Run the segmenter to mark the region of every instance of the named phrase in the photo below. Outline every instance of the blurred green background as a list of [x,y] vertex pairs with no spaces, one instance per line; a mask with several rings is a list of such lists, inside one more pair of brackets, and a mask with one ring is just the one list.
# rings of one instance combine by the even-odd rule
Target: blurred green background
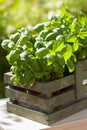
[[4,79],[4,73],[8,71],[10,67],[5,57],[7,53],[7,52],[2,49],[1,44],[2,40],[6,39],[7,38],[19,28],[24,27],[28,27],[26,28],[32,29],[32,27],[38,23],[43,22],[44,22],[52,15],[59,15],[61,9],[62,3],[64,3],[67,9],[68,8],[75,16],[79,10],[87,14],[87,10],[86,6],[87,4],[87,0],[49,0],[51,1],[45,0],[0,0],[0,98],[4,98],[5,97],[5,93],[4,88],[5,87],[3,77]]

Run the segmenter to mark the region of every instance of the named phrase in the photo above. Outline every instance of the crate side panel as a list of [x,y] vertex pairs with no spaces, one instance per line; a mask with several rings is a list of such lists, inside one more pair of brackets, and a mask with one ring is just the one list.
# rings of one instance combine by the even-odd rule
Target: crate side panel
[[87,60],[82,60],[84,61],[79,61],[76,65],[75,75],[76,79],[76,98],[79,99],[85,96],[86,94],[85,90],[83,86],[85,85],[86,88],[87,82]]
[[50,124],[52,124],[60,120],[72,115],[82,110],[87,108],[87,98],[84,99],[79,101],[80,102],[74,103],[71,105],[67,105],[69,106],[62,108],[64,109],[61,109],[58,111],[49,115],[48,118],[49,125]]
[[74,90],[72,90],[70,91],[56,96],[48,99],[44,98],[43,98],[29,94],[22,92],[19,91],[11,88],[10,87],[6,87],[6,93],[7,97],[8,97],[12,100],[14,101],[15,100],[20,103],[25,105],[27,107],[32,107],[30,108],[35,109],[40,110],[40,109],[44,111],[49,113],[50,112],[55,111],[55,109],[59,106],[63,105],[64,104],[68,104],[68,102],[72,102],[74,99],[75,101]]
[[[47,96],[48,98],[51,97],[52,92],[62,89],[75,84],[75,81],[73,73],[72,75],[70,75],[60,79],[48,82],[43,83],[45,82],[41,83],[42,82],[35,82],[35,84],[29,89],[37,92],[41,92],[42,94]],[[10,81],[10,77],[13,75],[9,72],[4,74],[4,79],[5,83],[12,85],[14,85],[12,81]],[[20,85],[17,86],[22,87]]]
[[23,117],[28,118],[26,119],[30,119],[41,123],[48,125],[48,121],[46,120],[48,120],[48,116],[46,114],[36,111],[29,109],[23,107],[15,104],[10,103],[12,102],[7,102],[7,111],[20,116]]
[[18,105],[16,105],[10,102],[7,103],[7,111],[18,115],[24,117],[35,121],[40,122],[47,125],[51,125],[59,121],[60,120],[61,120],[67,117],[80,111],[86,108],[87,108],[87,98],[83,100],[78,101],[80,102],[74,103],[71,105],[69,105],[53,113],[49,114],[45,114],[41,112],[39,112],[29,109],[23,107]]

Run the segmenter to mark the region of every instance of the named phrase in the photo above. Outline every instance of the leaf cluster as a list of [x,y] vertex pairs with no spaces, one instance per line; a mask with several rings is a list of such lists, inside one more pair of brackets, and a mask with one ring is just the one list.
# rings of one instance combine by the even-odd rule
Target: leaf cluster
[[11,35],[9,39],[7,39],[3,40],[2,45],[2,46],[5,50],[9,51],[9,53],[6,57],[8,61],[11,66],[11,70],[13,74],[12,81],[13,79],[14,83],[19,83],[23,85],[24,87],[28,86],[29,87],[33,85],[36,81],[44,81],[44,82],[53,80],[57,79],[74,72],[75,68],[75,64],[78,60],[82,60],[86,58],[87,58],[87,17],[81,12],[79,13],[77,17],[72,15],[68,10],[67,11],[63,5],[61,15],[57,16],[52,16],[47,22],[41,23],[38,24],[33,27],[33,31],[31,32],[26,28],[22,28],[16,32],[17,33]]

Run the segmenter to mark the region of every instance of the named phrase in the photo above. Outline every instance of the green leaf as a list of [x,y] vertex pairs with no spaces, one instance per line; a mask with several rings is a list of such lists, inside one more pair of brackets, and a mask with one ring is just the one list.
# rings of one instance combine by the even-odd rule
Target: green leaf
[[50,52],[49,53],[54,56],[56,53],[53,49],[48,51]]
[[80,23],[83,25],[87,24],[86,23],[86,17],[84,13],[80,11],[78,14],[78,18]]
[[73,45],[74,52],[75,51],[77,51],[79,47],[79,42],[76,38]]
[[18,38],[17,45],[23,46],[24,45],[29,45],[31,48],[33,46],[31,42],[30,43],[31,36],[29,35],[30,36],[26,35],[22,35],[19,39]]
[[54,44],[55,53],[56,52],[57,52],[61,51],[64,47],[64,42],[63,41],[58,43],[58,40],[55,46]]
[[47,30],[42,30],[39,34],[39,36],[45,38],[48,34],[52,32],[53,31],[49,30],[45,29]]
[[30,78],[32,79],[28,79],[28,82],[25,84],[29,87],[28,88],[32,87],[35,82],[36,78],[34,77]]
[[[51,23],[51,27],[52,27],[55,28],[53,27],[57,28],[58,26],[58,21],[56,20],[57,21],[52,20]],[[57,18],[56,17],[56,19],[57,19]]]
[[73,36],[69,38],[68,38],[67,42],[72,42],[73,43],[73,47],[74,51],[77,51],[79,47],[79,42],[77,38],[75,37],[77,36]]
[[1,45],[4,49],[9,51],[14,48],[15,44],[10,40],[8,39],[6,39],[2,41]]
[[48,72],[41,70],[43,71],[35,71],[34,74],[36,78],[41,78],[49,73],[46,73]]
[[87,58],[87,49],[85,48],[86,49],[81,49],[79,55],[78,54],[78,59],[81,60]]
[[82,39],[86,37],[87,37],[87,32],[86,31],[84,32],[80,32],[79,34]]
[[26,51],[22,52],[20,55],[20,59],[24,61],[28,60],[29,56],[29,53]]
[[9,49],[11,49],[15,48],[15,44],[12,42],[11,41],[8,45]]
[[44,24],[42,23],[38,23],[40,24],[35,25],[33,28],[34,31],[38,32],[38,33],[44,29]]
[[11,40],[15,43],[16,43],[20,36],[20,33],[17,32],[17,33],[11,35],[10,40]]
[[61,13],[62,16],[64,16],[66,12],[66,9],[64,4],[62,4]]
[[9,55],[6,56],[6,57],[9,62],[9,63],[15,65],[13,64],[17,63],[17,60],[18,62],[20,58],[19,53],[20,50],[11,50],[9,54]]
[[[26,87],[30,87],[31,83],[32,84],[34,77],[30,70],[29,71],[25,70],[26,71],[21,71],[20,75],[18,75],[19,79],[19,81],[22,85],[23,87],[27,85],[29,85]],[[31,79],[31,77],[32,77],[32,78]],[[32,81],[31,82],[31,80],[32,80]]]
[[62,50],[62,52],[65,60],[67,60],[71,57],[73,52],[72,48],[73,47],[68,44],[66,44],[66,49],[64,49],[64,54]]
[[77,18],[75,18],[72,23],[72,29],[76,29],[75,28],[77,24]]
[[46,74],[46,75],[42,77],[41,81],[43,82],[44,81],[45,82],[50,81],[51,77],[51,75],[50,74]]
[[55,73],[55,77],[58,78],[64,77],[63,76],[63,74],[64,70],[62,66],[57,62],[56,61],[53,65],[53,69]]
[[77,62],[77,58],[75,54],[72,54],[71,58],[70,58],[75,64]]
[[10,80],[14,82],[14,83],[16,86],[18,82],[19,84],[19,79],[17,75],[15,74],[14,73],[10,79]]
[[68,59],[66,62],[66,64],[70,73],[74,71],[75,66],[71,59]]
[[63,41],[64,40],[64,36],[62,35],[58,35],[56,38],[57,41]]
[[59,65],[60,64],[63,68],[65,65],[65,61],[63,56],[59,54],[57,54],[58,58]]
[[50,28],[51,24],[51,22],[49,21],[47,22],[45,22],[44,25],[46,29],[49,28]]
[[67,41],[68,42],[74,42],[76,40],[76,36],[72,36],[68,38]]
[[47,59],[47,64],[48,66],[52,64],[53,64],[54,60],[54,56],[50,54],[48,54],[48,56],[47,54],[45,58]]
[[55,41],[53,40],[50,41],[46,43],[46,48],[51,49],[52,49]]
[[31,60],[31,64],[30,64],[32,69],[36,71],[39,71],[40,69],[40,67],[38,61],[36,59],[32,59],[34,60]]
[[46,41],[55,40],[57,35],[58,35],[58,32],[51,32],[53,33],[49,33],[46,37],[45,39]]
[[48,52],[47,48],[43,47],[39,49],[38,49],[35,54],[38,58],[43,58],[46,54],[47,56]]
[[35,49],[40,49],[38,48],[44,47],[44,42],[42,41],[36,41],[34,44]]

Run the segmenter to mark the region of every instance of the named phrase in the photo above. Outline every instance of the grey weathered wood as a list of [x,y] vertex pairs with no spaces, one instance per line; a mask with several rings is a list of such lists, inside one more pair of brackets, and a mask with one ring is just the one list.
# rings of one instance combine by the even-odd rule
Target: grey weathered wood
[[[60,79],[48,82],[42,82],[44,83],[38,82],[37,82],[29,89],[35,91],[40,92],[48,97],[48,98],[51,97],[52,92],[57,91],[59,90],[67,87],[75,84],[74,75],[73,74],[68,76],[67,76],[63,78],[60,78]],[[14,85],[12,81],[10,81],[10,76],[11,78],[12,74],[8,72],[9,73],[5,73],[4,76],[4,82],[7,84]],[[19,86],[20,88],[20,85],[16,85]]]
[[73,105],[69,105],[66,107],[62,108],[59,110],[53,113],[49,114],[47,114],[33,110],[25,108],[21,106],[13,104],[10,102],[7,103],[7,111],[18,115],[29,119],[34,120],[38,122],[40,122],[47,125],[50,125],[56,122],[69,116],[76,113],[77,112],[78,112],[86,108],[87,108],[87,98],[85,99],[79,101],[79,102],[71,104]]
[[12,81],[9,79],[12,77],[12,73],[10,72],[6,72],[8,73],[4,73],[4,83],[11,85],[14,85]]
[[12,102],[7,102],[7,111],[18,115],[29,119],[32,119],[39,122],[46,124],[48,124],[47,119],[48,121],[48,118],[46,114],[36,111],[35,111],[31,109],[30,109],[20,106],[10,103]]
[[85,88],[83,88],[85,92],[85,96],[87,96],[87,85],[85,86],[86,85],[82,86]]
[[[79,61],[79,62],[77,62],[77,64],[76,64],[76,70],[75,70],[75,79],[76,79],[76,98],[79,99],[83,97],[86,95],[87,91],[85,91],[86,89],[83,87],[85,85],[85,87],[87,87],[86,79],[87,80],[87,60]],[[84,80],[85,80],[85,81]],[[84,83],[85,82],[85,83]]]
[[87,59],[79,61],[76,63],[80,63],[82,67],[82,70],[87,70]]
[[29,107],[35,109],[41,110],[46,112],[49,113],[53,111],[55,111],[55,109],[59,106],[63,105],[64,104],[69,104],[67,103],[71,102],[75,100],[75,91],[73,90],[69,91],[65,93],[63,93],[61,94],[48,99],[32,95],[33,94],[29,94],[16,90],[14,89],[16,88],[13,89],[8,86],[7,86],[5,90],[6,90],[6,96],[10,98],[10,99],[14,101],[15,100],[17,101],[25,104]]
[[84,72],[83,70],[82,77],[82,84],[83,88],[82,88],[84,92],[84,96],[86,96],[87,94],[87,70],[85,70]]

